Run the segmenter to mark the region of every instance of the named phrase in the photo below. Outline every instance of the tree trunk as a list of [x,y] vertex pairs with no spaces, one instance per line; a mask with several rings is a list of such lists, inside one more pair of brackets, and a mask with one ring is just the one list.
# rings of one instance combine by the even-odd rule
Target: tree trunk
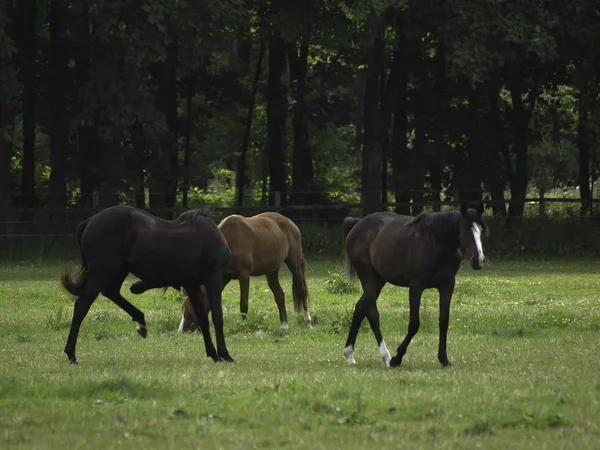
[[[94,170],[97,160],[97,137],[95,125],[92,125],[91,117],[85,117],[78,125],[78,173],[80,185],[80,191],[79,206],[90,209],[93,205],[93,194],[96,182]],[[81,52],[79,57],[76,61],[76,65],[77,75],[76,76],[78,88],[83,90],[90,79],[91,69],[91,62],[85,53]],[[78,23],[74,24],[77,28],[82,47],[85,49],[89,48],[89,31],[90,33],[89,15],[87,5],[82,4],[82,18]],[[78,106],[80,110],[85,110],[86,106],[83,99],[80,97]]]
[[243,205],[244,197],[244,190],[247,183],[246,170],[246,166],[247,152],[251,130],[253,112],[260,76],[262,69],[262,64],[266,45],[264,41],[261,41],[253,82],[250,101],[248,108],[244,137],[237,163],[236,178],[236,189],[237,193],[236,204],[240,209]]
[[69,127],[66,104],[67,93],[66,86],[68,52],[67,48],[65,16],[67,12],[60,0],[52,0],[50,7],[50,46],[51,50],[50,60],[52,79],[51,97],[52,112],[50,134],[51,165],[50,180],[50,203],[53,209],[59,210],[66,207],[66,177],[64,165],[66,160],[66,151],[69,145],[68,135]]
[[504,136],[503,123],[501,118],[499,105],[501,84],[499,80],[494,80],[490,83],[489,100],[490,109],[489,114],[487,140],[486,146],[488,150],[486,153],[488,159],[487,163],[488,185],[491,197],[491,205],[494,216],[501,217],[506,217],[507,214],[504,193],[506,182],[502,172],[502,167],[505,166],[510,180],[512,180],[512,164],[509,157],[503,165],[502,157],[503,154],[509,155]]
[[578,146],[579,168],[579,181],[581,205],[580,215],[585,216],[591,214],[591,207],[592,203],[590,185],[590,164],[591,146],[589,136],[590,125],[589,125],[592,108],[593,96],[591,86],[589,70],[586,66],[579,70],[578,76],[579,97],[578,106],[578,137],[577,142]]
[[430,187],[430,196],[433,211],[437,212],[441,210],[442,170],[442,159],[447,150],[447,146],[445,137],[446,131],[444,124],[448,122],[447,111],[448,100],[447,102],[446,57],[447,50],[444,43],[440,42],[436,51],[435,72],[435,83],[433,87],[434,101],[434,123],[436,124],[433,130],[434,146],[433,154],[429,157]]
[[393,127],[391,149],[392,175],[395,198],[395,212],[399,214],[410,215],[410,194],[407,181],[407,175],[409,168],[408,159],[407,136],[407,116],[406,107],[407,85],[407,77],[404,76],[401,84],[401,88],[398,96],[396,100],[396,107],[393,114]]
[[283,142],[286,118],[286,102],[282,80],[285,69],[286,55],[284,43],[279,36],[271,36],[269,43],[269,73],[267,87],[267,148],[269,168],[269,205],[276,206],[285,204],[286,187],[285,179]]
[[411,155],[410,176],[409,176],[412,201],[411,215],[415,216],[421,213],[423,210],[425,200],[424,195],[424,184],[426,168],[425,162],[422,155],[425,155],[425,147],[427,144],[427,138],[424,125],[426,124],[423,119],[415,121],[417,122]]
[[187,98],[187,115],[185,137],[184,159],[183,164],[182,195],[182,207],[187,210],[188,206],[188,198],[190,182],[189,183],[191,152],[191,136],[193,124],[192,113],[192,102],[195,91],[195,83],[189,79],[188,83]]
[[377,125],[380,93],[379,89],[380,77],[380,67],[383,49],[383,39],[376,39],[375,48],[371,50],[370,60],[367,67],[364,94],[364,120],[362,160],[361,191],[361,202],[363,206],[363,217],[380,209],[382,146],[377,145]]
[[[19,94],[9,87],[18,85],[18,76],[16,70],[16,55],[5,54],[0,56],[0,214],[1,220],[7,222],[5,228],[0,228],[1,233],[12,234],[13,224],[9,223],[12,219],[11,171],[11,161],[13,154],[13,149],[15,133],[15,123],[19,98]],[[10,5],[5,5],[2,9],[5,14],[4,22],[5,32],[8,37],[16,41],[16,29],[18,25],[17,21],[12,20],[7,24],[8,20],[15,18],[16,11]]]
[[381,176],[381,200],[380,200],[383,209],[387,209],[386,205],[388,202],[388,148],[388,139],[385,139],[382,146],[382,153]]
[[80,198],[79,202],[81,207],[88,208],[93,207],[93,195],[96,183],[94,169],[97,159],[97,139],[95,127],[83,125],[79,127],[79,137],[78,141],[79,147],[79,168],[80,190]]
[[36,73],[37,69],[36,58],[36,18],[37,2],[33,0],[22,0],[21,4],[22,12],[22,46],[21,50],[22,58],[22,72],[23,92],[22,96],[23,114],[23,148],[21,192],[23,205],[29,207],[34,206],[36,202],[35,195],[35,109],[37,90]]
[[[11,190],[11,159],[13,151],[13,143],[11,137],[14,136],[14,127],[15,113],[11,103],[3,97],[0,97],[0,216],[9,222],[11,216],[10,211],[12,205]],[[3,59],[2,63],[6,62]]]
[[[480,201],[482,197],[481,182],[481,176],[483,172],[482,155],[483,150],[480,137],[481,130],[479,116],[479,89],[474,89],[469,93],[468,116],[468,129],[467,158],[463,163],[461,180],[458,181],[461,186],[460,200],[471,202]],[[466,161],[467,166],[463,166]]]
[[511,185],[511,200],[508,213],[509,224],[513,224],[520,225],[523,217],[525,200],[527,192],[527,187],[529,179],[528,168],[529,123],[537,98],[537,79],[529,94],[529,106],[525,107],[522,96],[523,92],[522,79],[516,77],[511,80],[510,85],[511,96],[513,107],[513,122],[515,141],[515,166],[514,175]]
[[117,174],[110,168],[122,167],[126,164],[123,160],[123,152],[121,146],[120,141],[113,139],[105,139],[98,136],[96,139],[98,162],[95,166],[102,167],[101,176],[96,176],[96,182],[95,189],[98,193],[97,206],[104,208],[120,204],[120,193],[118,189],[121,180]]
[[166,122],[166,128],[153,152],[152,162],[154,166],[152,173],[151,187],[150,206],[155,209],[154,213],[166,219],[171,219],[176,200],[178,168],[177,121],[177,103],[178,99],[176,71],[177,57],[177,46],[175,40],[167,45],[167,59],[158,65],[156,73],[157,93],[156,101],[159,109],[164,115]]
[[[401,91],[407,67],[407,41],[402,24],[399,20],[396,32],[398,48],[394,53],[393,62],[387,82],[384,88],[380,91],[379,83],[383,83],[380,77],[384,47],[382,35],[383,29],[379,29],[376,33],[379,37],[375,40],[375,44],[369,55],[365,93],[365,115],[364,128],[362,189],[363,216],[381,210],[381,191],[382,183],[381,176],[382,172],[383,150],[388,138],[388,131],[392,115],[397,98]],[[380,92],[386,92],[381,100]]]
[[314,170],[308,132],[308,114],[305,96],[306,88],[306,79],[308,67],[309,37],[304,37],[301,42],[299,55],[295,44],[289,49],[288,54],[291,82],[294,102],[293,113],[293,130],[294,142],[292,164],[292,176],[293,196],[291,200],[293,204],[300,205],[312,204],[312,196],[310,192],[313,187]]
[[177,110],[178,98],[176,69],[177,61],[177,49],[176,40],[167,47],[167,64],[165,76],[166,78],[165,90],[166,102],[166,109],[165,113],[167,120],[168,131],[165,137],[165,148],[168,153],[168,170],[165,182],[165,206],[171,210],[165,212],[165,218],[169,219],[173,219],[173,209],[176,203],[179,170],[178,151],[178,131]]

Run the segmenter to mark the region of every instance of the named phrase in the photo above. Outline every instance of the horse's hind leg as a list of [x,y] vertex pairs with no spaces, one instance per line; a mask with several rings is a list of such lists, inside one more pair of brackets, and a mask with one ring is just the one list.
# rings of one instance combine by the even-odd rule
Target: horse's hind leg
[[356,364],[354,357],[354,347],[359,328],[362,322],[366,315],[365,307],[364,294],[360,298],[358,302],[356,303],[349,332],[343,353],[349,365],[350,364]]
[[355,364],[354,355],[354,348],[357,335],[361,324],[365,317],[367,317],[375,337],[380,350],[380,355],[386,366],[389,364],[390,357],[389,352],[383,339],[380,328],[379,315],[376,303],[378,297],[385,283],[379,276],[373,273],[368,281],[363,282],[363,294],[356,305],[347,341],[343,352],[346,359],[349,364]]
[[304,320],[306,325],[310,327],[312,319],[309,312],[308,303],[308,289],[306,279],[306,263],[301,252],[300,254],[296,252],[285,261],[292,276],[292,291],[294,306],[296,312],[304,311]]
[[195,311],[198,325],[202,333],[207,356],[217,362],[219,359],[210,334],[208,315],[202,304],[202,300],[200,298],[200,285],[188,285],[183,287],[186,291]]
[[280,324],[281,328],[286,329],[288,328],[287,317],[285,303],[285,295],[283,291],[279,282],[278,276],[279,268],[274,271],[266,275],[268,285],[274,296],[274,298],[278,308],[280,320]]
[[101,292],[106,297],[130,315],[133,321],[137,322],[137,333],[143,338],[147,338],[147,330],[144,313],[138,309],[123,297],[120,293],[121,286],[128,273],[126,270],[122,270],[116,275],[115,275]]
[[411,286],[409,290],[409,305],[410,309],[408,330],[407,334],[397,350],[397,354],[391,359],[390,364],[391,367],[396,367],[401,365],[403,357],[405,354],[408,346],[413,338],[417,333],[420,327],[420,310],[421,296],[424,289],[421,287]]
[[75,352],[77,340],[81,324],[83,320],[86,316],[92,304],[95,300],[100,291],[100,289],[95,288],[89,280],[82,293],[75,302],[72,320],[68,337],[64,351],[72,364],[76,364],[78,363]]
[[222,298],[223,282],[221,274],[217,274],[210,282],[205,284],[209,303],[210,310],[212,315],[212,321],[214,326],[219,360],[229,362],[235,362],[228,352],[225,342],[223,327],[223,319]]
[[451,363],[448,359],[446,345],[447,347],[447,333],[449,324],[450,308],[451,299],[456,281],[454,279],[445,286],[439,289],[439,305],[440,309],[439,324],[439,339],[438,358],[441,364],[445,367],[452,367]]

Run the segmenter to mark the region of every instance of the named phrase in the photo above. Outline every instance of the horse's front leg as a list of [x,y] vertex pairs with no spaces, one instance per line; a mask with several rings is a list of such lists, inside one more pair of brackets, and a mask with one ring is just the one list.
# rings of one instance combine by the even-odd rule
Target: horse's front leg
[[439,339],[438,358],[441,364],[445,367],[452,367],[452,363],[448,360],[447,351],[447,333],[449,325],[450,309],[451,299],[455,284],[455,279],[452,278],[451,282],[438,289],[439,293],[440,308],[439,323]]
[[242,270],[239,275],[240,299],[240,311],[242,316],[242,320],[246,320],[248,312],[249,286],[249,279],[250,275],[248,271]]
[[397,354],[390,360],[390,367],[396,367],[401,365],[403,358],[412,339],[417,333],[420,327],[420,310],[421,296],[424,289],[419,286],[411,286],[409,290],[409,305],[410,309],[408,330],[407,334],[397,350]]

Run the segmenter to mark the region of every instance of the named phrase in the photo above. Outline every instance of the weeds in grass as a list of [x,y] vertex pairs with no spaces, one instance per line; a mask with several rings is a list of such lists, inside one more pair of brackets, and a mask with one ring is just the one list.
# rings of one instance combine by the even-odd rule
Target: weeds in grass
[[328,272],[328,278],[323,282],[326,286],[327,291],[331,294],[341,295],[357,293],[360,291],[355,284],[350,282],[345,274],[334,272]]
[[518,418],[510,420],[499,420],[496,425],[487,420],[479,420],[473,425],[465,429],[465,434],[470,435],[474,435],[497,434],[497,429],[510,428],[517,428],[542,430],[550,428],[572,426],[571,422],[565,418],[564,414],[554,408],[550,408],[544,404],[536,413],[530,409],[525,405],[521,405],[520,413]]
[[59,307],[55,314],[49,316],[46,320],[46,324],[48,328],[55,331],[59,331],[64,329],[69,328],[70,324],[69,320],[64,313],[63,307]]
[[267,312],[263,311],[255,311],[257,312],[247,314],[245,321],[240,319],[236,320],[234,325],[230,328],[229,333],[233,335],[241,333],[270,332],[274,331],[274,326],[270,322]]

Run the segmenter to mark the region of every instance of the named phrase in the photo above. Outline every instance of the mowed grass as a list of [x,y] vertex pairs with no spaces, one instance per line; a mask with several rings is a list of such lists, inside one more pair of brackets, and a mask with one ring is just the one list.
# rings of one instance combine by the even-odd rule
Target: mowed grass
[[[127,291],[133,277],[123,287],[124,295],[145,312],[149,334],[147,341],[139,338],[128,315],[100,296],[83,322],[77,350],[80,365],[70,366],[63,351],[72,314],[72,299],[58,285],[62,265],[0,265],[0,448],[204,449],[291,448],[323,449],[406,448],[600,448],[600,274],[598,262],[521,262],[492,260],[484,270],[475,273],[465,262],[459,273],[452,308],[448,350],[454,369],[442,369],[437,360],[438,324],[437,292],[428,291],[423,298],[420,331],[411,344],[400,369],[385,369],[366,320],[356,343],[357,366],[347,366],[342,354],[351,315],[360,292],[347,283],[341,259],[310,259],[309,278],[313,329],[306,329],[291,307],[291,283],[288,269],[282,269],[282,285],[288,297],[289,331],[280,330],[276,307],[263,277],[251,279],[250,314],[246,323],[240,319],[237,282],[232,282],[224,292],[226,341],[236,364],[216,364],[206,358],[200,334],[178,334],[181,299],[179,292],[152,291],[136,298]],[[386,285],[379,301],[383,335],[393,355],[407,329],[408,290]]]

